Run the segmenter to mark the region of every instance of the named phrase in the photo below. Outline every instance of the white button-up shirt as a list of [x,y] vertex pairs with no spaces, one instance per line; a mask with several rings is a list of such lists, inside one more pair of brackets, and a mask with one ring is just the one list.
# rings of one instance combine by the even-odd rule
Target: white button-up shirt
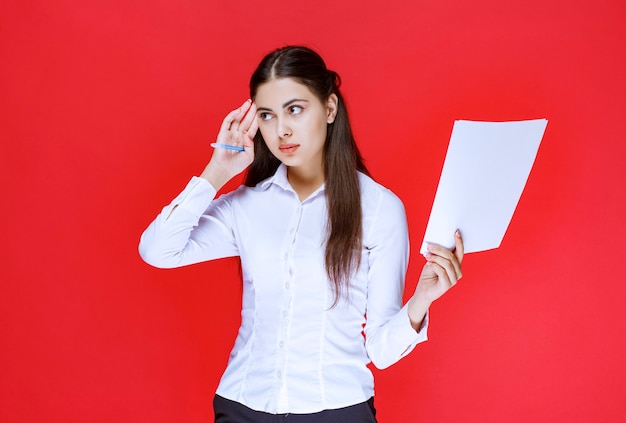
[[243,280],[242,321],[227,367],[217,390],[218,395],[241,403],[252,409],[272,413],[309,413],[348,406],[368,400],[374,393],[373,375],[366,365],[371,361],[379,368],[385,368],[409,353],[418,343],[426,340],[427,318],[418,333],[412,328],[402,299],[409,252],[408,234],[404,208],[397,196],[359,172],[363,218],[363,242],[361,265],[352,279],[348,296],[331,309],[333,294],[324,265],[327,210],[323,185],[302,203],[287,180],[286,167],[282,164],[274,175],[253,188],[243,186],[216,199],[216,191],[206,179],[194,177],[181,194],[165,207],[143,234],[140,243],[140,254],[145,261],[157,267],[170,268],[228,256],[240,256]]

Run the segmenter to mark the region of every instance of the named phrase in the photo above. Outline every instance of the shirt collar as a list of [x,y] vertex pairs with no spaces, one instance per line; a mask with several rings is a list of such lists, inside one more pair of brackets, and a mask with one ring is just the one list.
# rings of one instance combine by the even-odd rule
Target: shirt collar
[[273,175],[260,182],[257,186],[263,190],[268,189],[273,183],[287,190],[292,190],[287,178],[287,169],[285,165],[281,163]]
[[[274,175],[270,177],[259,183],[259,187],[264,190],[268,189],[271,185],[275,185],[280,187],[285,190],[290,191],[295,193],[294,189],[289,182],[287,176],[287,166],[281,163],[277,169]],[[308,199],[314,198],[315,196],[319,195],[319,193],[324,191],[325,184],[322,184],[317,190],[308,197]]]

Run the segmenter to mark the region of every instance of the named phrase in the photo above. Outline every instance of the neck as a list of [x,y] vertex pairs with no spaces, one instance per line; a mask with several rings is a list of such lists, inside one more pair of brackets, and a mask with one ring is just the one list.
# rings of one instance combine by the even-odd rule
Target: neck
[[322,169],[304,169],[300,167],[289,167],[287,170],[287,177],[289,182],[299,197],[300,201],[304,201],[308,197],[324,183],[324,174]]

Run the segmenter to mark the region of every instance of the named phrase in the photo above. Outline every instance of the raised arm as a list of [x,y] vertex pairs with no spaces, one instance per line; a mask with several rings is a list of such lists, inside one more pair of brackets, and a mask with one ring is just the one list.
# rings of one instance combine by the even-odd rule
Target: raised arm
[[216,140],[219,143],[245,147],[243,152],[221,149],[216,149],[200,177],[193,177],[185,189],[168,205],[162,211],[143,233],[140,240],[139,251],[144,261],[156,267],[171,268],[222,257],[237,255],[238,253],[232,234],[231,214],[229,213],[230,199],[226,195],[214,200],[217,191],[230,179],[241,172],[252,162],[254,155],[253,137],[257,130],[256,107],[249,99],[239,108],[230,112],[223,121]]

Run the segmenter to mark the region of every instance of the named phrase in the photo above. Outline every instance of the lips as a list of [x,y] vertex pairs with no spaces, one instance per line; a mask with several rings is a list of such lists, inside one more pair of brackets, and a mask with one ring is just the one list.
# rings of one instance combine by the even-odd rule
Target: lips
[[293,144],[287,143],[289,144],[283,144],[279,146],[279,148],[281,152],[289,154],[290,153],[294,153],[299,147],[299,145],[297,144]]

